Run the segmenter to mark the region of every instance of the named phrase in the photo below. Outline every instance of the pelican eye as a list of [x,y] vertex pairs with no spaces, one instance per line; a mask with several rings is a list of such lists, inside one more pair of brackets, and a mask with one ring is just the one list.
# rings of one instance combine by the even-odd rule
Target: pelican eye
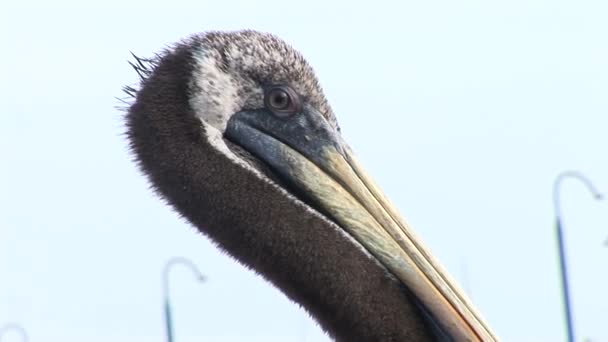
[[297,93],[290,87],[282,85],[274,86],[267,89],[265,93],[264,102],[267,109],[277,116],[282,117],[288,117],[300,111],[302,107],[300,99]]

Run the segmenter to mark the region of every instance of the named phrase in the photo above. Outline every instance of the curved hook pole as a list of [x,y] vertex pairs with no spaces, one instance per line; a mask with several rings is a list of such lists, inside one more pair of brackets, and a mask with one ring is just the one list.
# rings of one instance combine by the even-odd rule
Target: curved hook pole
[[180,264],[189,268],[196,277],[198,281],[202,282],[206,280],[206,278],[193,262],[186,258],[182,257],[172,257],[164,266],[162,274],[162,282],[164,302],[163,307],[165,319],[166,333],[168,342],[173,342],[173,327],[171,314],[170,293],[170,288],[169,284],[170,276],[170,272],[173,268],[173,266]]
[[567,178],[575,178],[581,181],[589,190],[597,201],[603,198],[601,194],[588,178],[579,172],[575,171],[565,171],[558,175],[554,181],[553,190],[553,199],[556,218],[556,233],[557,237],[561,277],[564,308],[567,326],[568,342],[574,342],[575,340],[570,298],[568,276],[566,258],[564,237],[562,228],[561,215],[560,188],[563,181]]
[[0,327],[0,340],[1,342],[3,336],[8,332],[10,331],[14,331],[21,335],[22,341],[25,342],[29,341],[29,339],[26,331],[21,325],[14,323],[10,323]]
[[195,276],[198,281],[202,282],[206,280],[206,278],[193,262],[186,258],[182,257],[174,257],[168,260],[163,269],[162,275],[163,283],[163,291],[165,298],[168,298],[170,293],[170,285],[169,287],[170,279],[170,273],[174,266],[180,264],[190,269]]
[[597,189],[589,179],[580,172],[576,171],[568,170],[570,171],[565,171],[559,174],[556,178],[553,185],[553,198],[554,208],[557,218],[561,218],[561,200],[560,193],[561,185],[564,180],[568,178],[574,178],[580,180],[588,189],[596,200],[602,200],[603,196]]

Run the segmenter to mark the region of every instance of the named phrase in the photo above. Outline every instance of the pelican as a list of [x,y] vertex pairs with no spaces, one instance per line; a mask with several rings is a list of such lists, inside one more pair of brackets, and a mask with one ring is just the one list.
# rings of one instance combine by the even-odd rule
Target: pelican
[[332,338],[339,341],[495,341],[497,337],[471,303],[365,171],[342,136],[336,118],[311,67],[299,52],[274,35],[246,30],[233,32],[208,32],[194,35],[174,45],[150,59],[136,58],[132,64],[141,76],[140,86],[126,89],[133,99],[126,115],[127,136],[136,161],[158,195],[194,226],[242,264],[260,274],[294,301],[303,306]]

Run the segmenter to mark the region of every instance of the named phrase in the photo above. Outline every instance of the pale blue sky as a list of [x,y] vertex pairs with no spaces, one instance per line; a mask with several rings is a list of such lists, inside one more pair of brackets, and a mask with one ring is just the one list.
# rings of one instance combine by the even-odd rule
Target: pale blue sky
[[[314,66],[339,119],[346,138],[372,174],[448,269],[461,281],[492,326],[505,341],[560,341],[563,335],[551,201],[552,180],[562,169],[580,169],[608,193],[608,4],[604,1],[412,1],[327,4],[323,1],[307,1],[305,6],[288,2],[216,1],[140,1],[127,4],[112,0],[91,5],[78,1],[59,0],[50,2],[3,2],[0,6],[0,222],[0,323],[16,321],[26,326],[32,341],[163,341],[159,276],[164,261],[173,255],[187,256],[196,262],[211,280],[199,286],[184,269],[175,270],[173,281],[176,334],[179,341],[322,341],[325,335],[307,315],[259,277],[241,267],[194,230],[154,196],[131,161],[122,132],[122,113],[115,108],[122,86],[136,82],[138,76],[128,67],[129,50],[144,57],[189,34],[206,30],[251,28],[275,33],[299,48]],[[608,295],[608,248],[601,246],[608,235],[608,203],[595,203],[582,185],[569,180],[562,189],[577,335],[607,342]]]

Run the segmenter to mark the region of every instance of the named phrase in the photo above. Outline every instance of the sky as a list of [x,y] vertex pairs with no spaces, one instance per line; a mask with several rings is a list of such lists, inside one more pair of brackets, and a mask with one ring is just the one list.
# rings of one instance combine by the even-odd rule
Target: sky
[[[455,1],[451,0],[347,2],[308,1],[295,4],[282,1],[107,1],[92,3],[70,0],[4,2],[0,4],[0,225],[0,325],[15,321],[26,327],[31,341],[164,341],[160,275],[164,263],[173,256],[184,256],[196,263],[208,280],[199,284],[186,268],[177,268],[170,274],[176,341],[329,341],[310,316],[260,277],[236,263],[156,197],[134,165],[126,143],[120,101],[122,86],[136,84],[138,75],[129,67],[130,51],[146,57],[191,34],[209,30],[253,29],[275,33],[299,49],[314,67],[342,127],[343,134],[368,170],[435,254],[462,285],[499,336],[506,341],[559,341],[565,339],[554,229],[553,180],[563,170],[580,170],[608,194],[608,20],[608,2],[520,0],[502,1]],[[560,186],[577,340],[607,341],[608,289],[608,201],[596,203],[582,184],[569,178]],[[20,341],[17,335],[6,335],[2,342]]]

